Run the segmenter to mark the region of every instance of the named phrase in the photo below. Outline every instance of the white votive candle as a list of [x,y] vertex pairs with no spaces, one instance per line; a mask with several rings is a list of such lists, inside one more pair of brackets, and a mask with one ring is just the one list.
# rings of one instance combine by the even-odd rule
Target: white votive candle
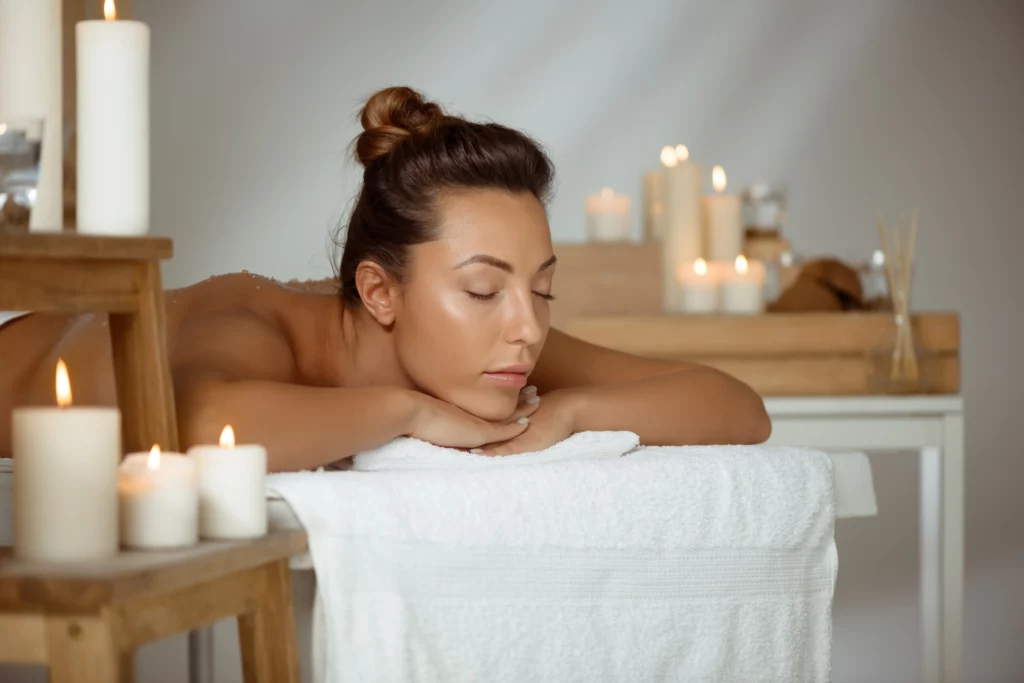
[[716,273],[712,270],[704,259],[700,258],[693,262],[692,268],[679,273],[681,296],[681,303],[680,310],[685,313],[712,313],[717,311],[719,307],[719,285]]
[[118,469],[118,489],[121,543],[124,547],[147,549],[182,547],[195,544],[198,540],[198,475],[195,461],[179,453],[162,453],[157,445],[148,453],[131,453],[123,460]]
[[148,232],[150,216],[150,145],[149,88],[150,30],[142,22],[117,20],[113,1],[107,0],[104,7],[106,20],[81,21],[76,26],[77,94],[77,226],[80,233],[119,235],[141,235]]
[[749,262],[742,254],[736,257],[733,266],[724,272],[721,288],[722,310],[727,313],[752,315],[761,313],[764,309],[763,288],[765,273],[763,263],[756,261]]
[[232,428],[228,425],[222,432],[219,446],[208,445],[194,446],[187,453],[197,462],[199,474],[199,528],[201,537],[215,539],[250,538],[266,535],[267,530],[267,513],[265,495],[265,480],[267,464],[266,448],[259,445],[236,445]]
[[731,262],[741,253],[743,244],[742,205],[740,197],[724,193],[727,181],[725,173],[721,166],[714,166],[712,174],[712,183],[716,194],[704,197],[703,202],[705,236],[708,260]]
[[599,194],[593,194],[586,197],[585,208],[587,215],[587,227],[588,237],[591,241],[606,242],[627,241],[630,236],[630,222],[631,198],[627,195],[617,193],[611,188],[603,188]]
[[121,417],[118,409],[103,407],[71,407],[71,388],[65,363],[59,361],[57,367],[57,407],[23,407],[12,410],[12,442],[14,458],[14,555],[20,559],[47,562],[71,562],[103,559],[115,555],[118,550],[117,468],[121,453]]

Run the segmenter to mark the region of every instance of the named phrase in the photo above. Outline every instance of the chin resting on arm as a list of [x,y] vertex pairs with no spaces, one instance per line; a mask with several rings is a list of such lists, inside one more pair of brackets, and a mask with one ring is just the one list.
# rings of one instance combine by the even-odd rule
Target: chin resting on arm
[[572,418],[573,431],[604,430],[626,430],[636,432],[645,445],[752,444],[764,442],[770,436],[771,426],[762,398],[746,384],[722,372],[700,365],[641,358],[603,348],[580,341],[552,329],[532,379],[542,394],[549,392],[557,394]]

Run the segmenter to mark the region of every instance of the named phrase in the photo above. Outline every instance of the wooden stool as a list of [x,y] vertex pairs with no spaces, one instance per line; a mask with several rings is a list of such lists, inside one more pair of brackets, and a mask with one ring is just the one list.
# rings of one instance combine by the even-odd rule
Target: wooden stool
[[165,315],[159,260],[171,258],[173,247],[171,239],[155,237],[99,237],[57,232],[53,234],[0,234],[0,310],[68,312],[105,312],[110,314],[110,328],[119,406],[122,413],[123,448],[126,452],[147,451],[156,443],[169,452],[179,449],[171,375],[166,349]]
[[195,547],[176,551],[123,552],[109,561],[60,565],[21,562],[7,557],[0,560],[0,662],[48,664],[51,683],[126,683],[132,680],[133,650],[142,644],[196,628],[222,618],[237,615],[244,677],[247,683],[299,683],[288,558],[306,550],[305,531],[275,531],[262,538],[249,541],[205,542]]

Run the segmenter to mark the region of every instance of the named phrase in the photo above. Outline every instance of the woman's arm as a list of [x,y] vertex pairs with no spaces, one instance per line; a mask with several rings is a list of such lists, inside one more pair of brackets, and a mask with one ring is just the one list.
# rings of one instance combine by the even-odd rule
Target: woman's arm
[[269,471],[292,471],[319,467],[407,435],[450,447],[472,447],[515,437],[527,428],[513,420],[503,424],[485,421],[449,404],[413,390],[397,387],[320,387],[297,384],[292,350],[284,337],[264,322],[251,318],[220,318],[193,328],[192,338],[178,342],[173,365],[179,436],[184,448],[200,443],[216,444],[223,426],[231,424],[240,442],[257,443],[267,447]]
[[645,445],[727,444],[763,443],[771,433],[770,421],[761,398],[749,386],[722,372],[696,364],[640,358],[584,342],[552,329],[531,379],[542,396],[542,409],[546,401],[556,406],[571,418],[572,431],[603,430],[629,430],[637,433]]

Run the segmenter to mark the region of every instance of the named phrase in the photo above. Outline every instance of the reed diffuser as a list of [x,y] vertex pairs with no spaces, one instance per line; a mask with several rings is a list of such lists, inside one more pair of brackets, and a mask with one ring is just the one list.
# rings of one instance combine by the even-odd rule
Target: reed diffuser
[[912,211],[909,223],[901,219],[899,226],[890,234],[881,216],[876,214],[876,223],[885,256],[886,272],[895,324],[895,335],[888,364],[888,390],[905,391],[920,388],[921,375],[910,310],[910,294],[918,220],[918,211],[916,206]]

